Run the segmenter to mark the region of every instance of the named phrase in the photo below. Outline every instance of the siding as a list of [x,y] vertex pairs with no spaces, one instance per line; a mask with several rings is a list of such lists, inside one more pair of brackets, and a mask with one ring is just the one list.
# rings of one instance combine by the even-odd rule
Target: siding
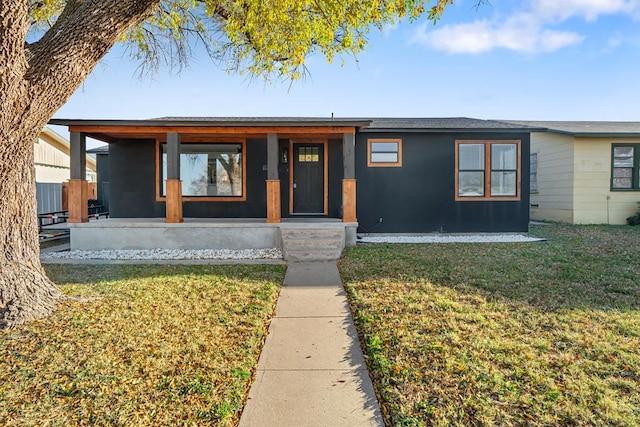
[[[491,232],[528,232],[529,217],[529,134],[517,133],[428,133],[399,131],[394,133],[380,133],[370,132],[357,134],[355,148],[357,188],[357,214],[360,233],[426,233],[437,232],[460,233]],[[522,167],[521,172],[521,199],[505,201],[455,201],[455,140],[521,140]],[[367,142],[367,138],[402,138],[402,167],[367,167]]]
[[531,133],[531,153],[538,153],[538,192],[531,194],[531,219],[572,223],[573,219],[573,188],[572,184],[574,179],[574,146],[573,137],[549,132],[547,133]]
[[640,192],[611,191],[611,152],[613,143],[640,143],[640,139],[618,138],[575,138],[575,159],[574,166],[575,170],[574,191],[574,224],[626,224],[626,218],[636,212],[636,202],[640,201]]
[[[47,183],[61,183],[68,180],[70,176],[70,160],[68,152],[65,152],[48,142],[45,138],[39,137],[34,144],[34,158],[36,178],[36,182]],[[92,182],[96,181],[96,172],[87,167],[86,172],[86,177],[88,181]]]

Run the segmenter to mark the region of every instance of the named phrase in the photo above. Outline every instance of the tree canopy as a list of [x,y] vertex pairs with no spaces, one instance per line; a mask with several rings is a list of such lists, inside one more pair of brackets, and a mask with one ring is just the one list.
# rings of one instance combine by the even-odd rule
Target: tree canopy
[[[147,3],[156,3],[150,15],[120,36],[118,40],[127,43],[133,56],[145,67],[152,70],[163,64],[182,67],[188,60],[195,42],[202,44],[212,58],[228,69],[268,77],[275,76],[296,79],[302,75],[306,58],[311,54],[322,53],[330,63],[336,56],[359,54],[367,43],[367,35],[371,29],[392,25],[402,18],[413,20],[426,13],[429,19],[435,22],[451,0],[439,0],[427,10],[423,0],[236,0],[148,0]],[[76,9],[84,4],[85,0],[31,0],[32,34],[45,33],[70,19]]]

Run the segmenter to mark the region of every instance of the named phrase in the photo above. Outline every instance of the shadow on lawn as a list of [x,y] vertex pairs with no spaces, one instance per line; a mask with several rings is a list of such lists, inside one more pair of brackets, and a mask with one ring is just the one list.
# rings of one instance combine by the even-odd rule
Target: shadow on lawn
[[372,245],[362,246],[350,250],[341,265],[344,281],[369,281],[390,280],[410,283],[425,281],[467,294],[480,294],[489,299],[506,299],[534,306],[544,311],[579,308],[602,310],[640,310],[640,228],[601,226],[572,226],[552,225],[534,228],[530,234],[547,238],[546,242],[525,243],[477,244]]

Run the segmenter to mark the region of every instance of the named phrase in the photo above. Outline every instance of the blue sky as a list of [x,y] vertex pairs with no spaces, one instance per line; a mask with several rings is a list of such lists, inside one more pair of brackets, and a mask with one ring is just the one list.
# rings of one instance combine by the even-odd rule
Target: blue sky
[[565,120],[640,120],[640,0],[494,0],[476,10],[474,0],[461,0],[449,8],[436,26],[423,19],[413,23],[403,22],[382,32],[371,31],[369,48],[355,59],[348,57],[328,65],[321,56],[310,57],[307,63],[311,76],[304,81],[271,83],[226,73],[204,56],[194,58],[189,68],[177,75],[164,68],[153,76],[141,78],[136,75],[137,63],[124,55],[118,46],[99,64],[85,83],[56,114],[56,118],[141,119],[164,116],[284,116],[357,117],[444,117],[463,116],[488,119]]

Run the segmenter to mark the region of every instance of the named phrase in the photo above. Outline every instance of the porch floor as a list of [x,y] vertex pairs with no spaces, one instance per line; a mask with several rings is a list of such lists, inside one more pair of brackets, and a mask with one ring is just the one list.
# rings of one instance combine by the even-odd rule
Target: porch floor
[[282,230],[288,233],[299,231],[309,234],[315,230],[322,232],[337,230],[345,233],[342,247],[355,245],[356,237],[357,223],[343,223],[340,219],[311,217],[285,218],[281,223],[267,223],[265,218],[185,218],[183,223],[166,223],[164,218],[111,218],[83,223],[69,223],[71,234],[71,250],[154,249],[158,248],[175,249],[250,249],[283,248]]

